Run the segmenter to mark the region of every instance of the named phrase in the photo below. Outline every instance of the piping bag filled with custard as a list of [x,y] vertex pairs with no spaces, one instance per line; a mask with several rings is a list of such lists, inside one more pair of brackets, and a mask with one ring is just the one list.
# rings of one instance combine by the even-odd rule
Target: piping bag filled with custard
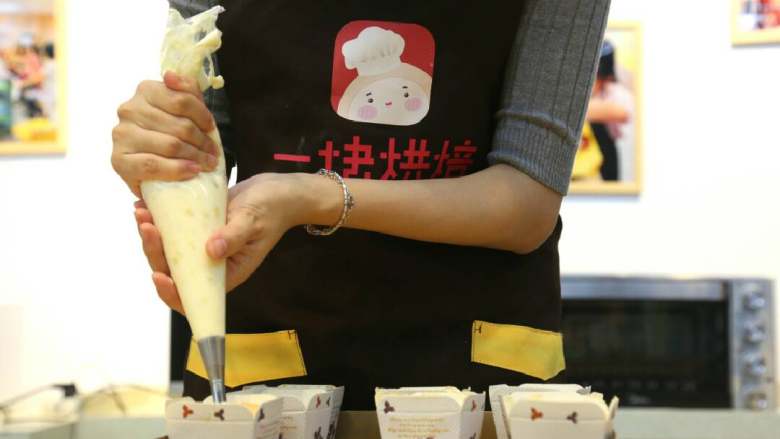
[[[190,180],[170,182],[162,181],[145,181],[141,183],[142,196],[160,232],[167,261],[209,378],[214,402],[225,402],[224,374],[225,362],[225,260],[214,261],[206,254],[206,242],[211,235],[226,223],[227,190],[225,160],[218,131],[215,127],[208,135],[218,147],[218,165],[213,171],[200,173]],[[187,77],[196,79],[202,92],[210,87],[221,88],[224,83],[221,77],[214,75],[212,55],[221,45],[221,33],[216,27],[217,16],[225,9],[218,6],[185,20],[176,10],[170,10],[161,56],[161,70],[163,74],[168,71]]]

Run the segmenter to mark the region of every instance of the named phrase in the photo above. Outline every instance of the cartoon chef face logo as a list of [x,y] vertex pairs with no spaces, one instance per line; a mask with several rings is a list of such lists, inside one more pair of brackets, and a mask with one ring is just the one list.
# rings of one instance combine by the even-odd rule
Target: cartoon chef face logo
[[[375,22],[351,22],[340,31],[336,41],[333,80],[332,105],[337,114],[347,119],[358,122],[405,126],[417,124],[426,116],[430,107],[434,49],[432,36],[426,29],[414,24]],[[416,48],[410,46],[416,44]]]

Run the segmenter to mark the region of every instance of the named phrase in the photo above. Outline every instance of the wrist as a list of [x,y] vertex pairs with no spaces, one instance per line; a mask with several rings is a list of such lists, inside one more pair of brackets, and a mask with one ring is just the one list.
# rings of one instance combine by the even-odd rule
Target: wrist
[[308,174],[303,173],[295,175],[298,181],[299,198],[306,207],[302,209],[297,225],[310,224],[324,226],[332,226],[338,222],[344,207],[343,195],[341,187],[333,181],[318,174]]

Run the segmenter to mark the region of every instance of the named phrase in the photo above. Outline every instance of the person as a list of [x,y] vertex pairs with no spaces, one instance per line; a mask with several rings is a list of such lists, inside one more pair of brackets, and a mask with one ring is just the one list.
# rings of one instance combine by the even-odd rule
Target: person
[[[139,182],[148,179],[181,180],[215,167],[215,148],[203,132],[219,127],[229,165],[236,164],[238,183],[230,189],[227,223],[203,245],[214,260],[227,259],[227,383],[232,389],[251,383],[307,382],[347,385],[343,409],[372,409],[374,387],[453,385],[484,391],[489,384],[559,380],[565,367],[560,329],[560,286],[557,244],[561,233],[560,204],[567,189],[608,12],[609,0],[531,0],[516,2],[392,2],[273,1],[228,3],[219,23],[224,39],[215,64],[226,81],[226,89],[200,94],[194,81],[166,72],[162,82],[142,81],[133,97],[118,108],[119,122],[113,131],[112,166],[139,199]],[[160,237],[149,212],[139,200],[135,214],[157,293],[172,309],[185,313],[168,270]],[[199,399],[209,395],[208,385],[191,354],[185,374],[185,394]],[[171,0],[171,5],[187,16],[212,6],[217,2]]]
[[[622,136],[622,131],[631,120],[633,102],[630,91],[618,81],[615,64],[615,47],[610,41],[604,41],[602,48],[592,93],[586,113],[586,125],[579,153],[575,159],[575,176],[577,173],[578,161],[599,163],[598,170],[600,176],[603,181],[617,181],[623,179],[628,164],[622,156],[629,151],[619,151],[618,142]],[[602,158],[593,160],[589,159],[597,148]],[[590,164],[583,164],[583,169],[587,169]],[[583,171],[584,175],[591,174],[591,171]],[[592,151],[587,151],[588,146],[593,146]]]
[[16,82],[15,87],[20,90],[19,101],[24,105],[25,111],[26,118],[35,118],[41,116],[43,111],[37,97],[37,92],[40,87],[43,80],[42,63],[39,55],[34,45],[33,35],[29,34],[23,34],[19,39],[15,52],[12,57],[11,69],[16,78]]
[[57,119],[56,108],[56,94],[57,90],[56,79],[56,64],[54,43],[48,42],[42,48],[42,54],[41,83],[37,97],[43,112],[43,116],[50,120],[52,123],[56,123]]

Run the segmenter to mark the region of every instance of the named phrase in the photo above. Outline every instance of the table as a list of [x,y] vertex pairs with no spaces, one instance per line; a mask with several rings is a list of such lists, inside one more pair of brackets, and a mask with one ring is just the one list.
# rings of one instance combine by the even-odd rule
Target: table
[[[780,412],[758,412],[726,410],[641,409],[625,408],[619,410],[615,422],[618,439],[780,439]],[[54,426],[16,426],[12,429],[0,427],[0,439],[154,439],[164,435],[164,419],[155,417],[137,418],[83,418],[79,423]],[[374,411],[346,411],[341,414],[337,439],[380,439],[376,415]],[[485,417],[482,439],[496,439],[492,415],[489,411]]]

